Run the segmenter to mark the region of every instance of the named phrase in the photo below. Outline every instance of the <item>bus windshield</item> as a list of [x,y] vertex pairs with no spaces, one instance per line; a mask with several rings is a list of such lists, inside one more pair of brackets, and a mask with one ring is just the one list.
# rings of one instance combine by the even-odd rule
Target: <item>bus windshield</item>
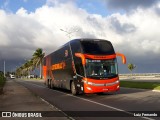
[[86,59],[86,75],[88,78],[103,79],[112,78],[118,76],[117,65],[117,61],[116,59],[108,60],[96,60]]

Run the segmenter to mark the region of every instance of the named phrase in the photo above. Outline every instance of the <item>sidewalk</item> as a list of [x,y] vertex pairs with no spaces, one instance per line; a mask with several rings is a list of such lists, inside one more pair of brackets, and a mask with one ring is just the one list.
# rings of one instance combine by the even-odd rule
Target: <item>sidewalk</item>
[[[7,80],[3,90],[4,90],[4,94],[0,95],[0,112],[5,111],[57,111],[59,110],[55,108],[43,101],[37,96],[32,93],[26,88],[12,80]],[[47,120],[52,119],[59,120],[65,120],[68,118],[66,117],[49,117],[47,118],[36,118],[39,120]],[[11,120],[11,118],[5,118],[0,118],[0,120],[3,119],[7,119]],[[13,119],[23,119],[24,118],[12,118]],[[31,119],[37,119],[35,118],[28,118]]]

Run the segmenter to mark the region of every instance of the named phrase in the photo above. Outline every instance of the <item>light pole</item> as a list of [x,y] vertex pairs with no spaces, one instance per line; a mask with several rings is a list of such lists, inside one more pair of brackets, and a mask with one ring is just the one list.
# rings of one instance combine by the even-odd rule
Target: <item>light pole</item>
[[70,40],[72,35],[72,34],[79,31],[77,30],[79,29],[77,29],[73,31],[69,31],[61,29],[60,30],[62,31],[68,34],[66,34],[69,38]]
[[4,78],[5,76],[5,59],[4,61]]

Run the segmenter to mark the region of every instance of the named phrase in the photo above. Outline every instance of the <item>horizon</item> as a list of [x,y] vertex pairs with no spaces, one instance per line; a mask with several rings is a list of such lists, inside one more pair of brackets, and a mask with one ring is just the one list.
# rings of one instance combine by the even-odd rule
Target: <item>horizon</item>
[[[0,71],[3,71],[3,61],[6,60],[6,71],[13,71],[27,60],[31,58],[34,51],[38,48],[42,48],[47,55],[72,39],[79,38],[93,38],[109,40],[113,44],[115,51],[122,53],[126,56],[127,60],[127,64],[132,63],[136,65],[135,72],[138,73],[160,73],[160,66],[159,68],[160,60],[160,32],[158,26],[160,26],[160,1],[156,0],[146,0],[145,2],[142,0],[123,0],[119,1],[115,0],[102,0],[104,1],[96,0],[36,0],[15,0],[14,2],[11,0],[2,0],[0,3],[0,38]],[[121,60],[122,59],[118,58],[119,69],[119,73],[129,73],[127,66],[121,64]],[[67,32],[71,33],[68,37]]]

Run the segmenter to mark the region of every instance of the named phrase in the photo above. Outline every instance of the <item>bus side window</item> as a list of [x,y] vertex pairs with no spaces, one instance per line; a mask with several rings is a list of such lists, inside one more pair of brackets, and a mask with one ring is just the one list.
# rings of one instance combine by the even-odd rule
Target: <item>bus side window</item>
[[80,76],[84,76],[84,68],[83,67],[81,58],[75,56],[75,53],[81,53],[81,49],[80,42],[78,41],[73,41],[71,44],[72,53],[73,57],[76,70],[77,74],[82,75]]
[[77,74],[82,75],[80,76],[84,76],[84,70],[83,66],[81,62],[79,62],[75,64]]

